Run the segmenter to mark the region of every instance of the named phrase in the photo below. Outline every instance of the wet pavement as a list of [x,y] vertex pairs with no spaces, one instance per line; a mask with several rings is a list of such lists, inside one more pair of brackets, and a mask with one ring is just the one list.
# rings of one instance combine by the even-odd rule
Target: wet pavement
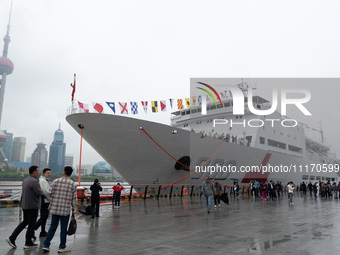
[[[101,205],[100,218],[93,219],[89,216],[78,214],[78,227],[76,235],[68,237],[67,245],[73,250],[67,254],[149,254],[177,254],[295,254],[338,254],[340,250],[340,224],[339,220],[340,206],[338,198],[330,200],[299,197],[295,196],[295,205],[289,205],[287,195],[282,198],[274,201],[264,201],[260,199],[231,199],[230,206],[223,203],[221,207],[213,208],[210,214],[207,213],[204,197],[163,198],[159,199],[135,200],[131,202],[123,201],[120,210],[113,209],[111,201]],[[1,235],[0,246],[0,254],[15,255],[23,254],[27,255],[42,254],[42,246],[43,238],[36,240],[40,247],[30,250],[23,250],[25,230],[21,233],[16,241],[18,248],[12,250],[5,240],[18,224],[22,216],[20,207],[14,205],[10,207],[2,206],[0,210]],[[59,242],[59,228],[50,247],[50,254],[57,254]]]

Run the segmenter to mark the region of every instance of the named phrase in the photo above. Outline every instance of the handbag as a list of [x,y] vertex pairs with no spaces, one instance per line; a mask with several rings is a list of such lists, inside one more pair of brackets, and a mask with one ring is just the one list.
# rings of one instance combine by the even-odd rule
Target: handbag
[[75,218],[74,214],[72,214],[70,222],[68,227],[67,234],[68,235],[74,235],[76,232],[77,226],[77,222]]

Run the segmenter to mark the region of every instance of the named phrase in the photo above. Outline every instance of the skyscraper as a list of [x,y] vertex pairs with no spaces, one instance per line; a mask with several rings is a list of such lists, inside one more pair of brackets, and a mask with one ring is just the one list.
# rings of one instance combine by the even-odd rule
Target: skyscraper
[[69,166],[73,167],[73,155],[71,154],[66,154],[65,159],[65,166]]
[[[8,48],[10,41],[9,30],[10,32],[10,23],[12,7],[12,3],[11,5],[11,9],[9,17],[9,21],[7,27],[7,31],[5,37],[3,38],[4,44],[2,57],[0,57],[0,73],[1,77],[0,82],[0,127],[1,125],[2,110],[3,106],[5,90],[7,75],[12,73],[14,68],[13,62],[8,58],[7,59]],[[8,168],[9,167],[7,158],[6,157],[1,148],[5,143],[6,139],[3,132],[0,129],[0,154]]]
[[48,153],[44,143],[41,142],[37,144],[37,147],[32,154],[31,158],[31,162],[33,166],[34,165],[38,166],[41,170],[41,171],[48,166]]
[[50,169],[51,169],[52,174],[57,174],[61,175],[63,171],[65,165],[65,161],[66,145],[64,142],[64,134],[59,125],[59,129],[55,131],[54,138],[54,139],[50,147],[49,164],[48,164]]
[[[2,149],[4,153],[6,158],[10,161],[12,160],[11,158],[12,152],[13,138],[13,134],[11,133],[9,133],[5,130],[3,131],[6,136],[6,141],[2,148]],[[0,154],[0,162],[4,160]]]
[[[3,38],[4,44],[2,57],[0,57],[0,74],[2,77],[0,84],[1,84],[0,93],[0,125],[1,123],[2,111],[4,99],[5,90],[7,75],[12,73],[14,68],[13,62],[8,58],[7,57],[9,44],[10,42],[10,37],[9,35],[10,27],[11,11],[10,14],[9,21],[7,27],[7,31],[5,37]],[[12,11],[12,7],[11,5],[11,9]]]
[[26,137],[16,137],[13,139],[12,150],[12,154],[11,161],[22,162],[24,162],[25,153],[26,141]]

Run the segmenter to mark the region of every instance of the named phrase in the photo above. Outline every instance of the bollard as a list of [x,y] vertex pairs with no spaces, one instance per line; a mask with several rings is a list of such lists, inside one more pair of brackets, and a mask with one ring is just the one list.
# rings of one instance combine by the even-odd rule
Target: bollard
[[191,190],[190,197],[192,198],[193,195],[194,185],[192,185]]
[[159,186],[158,191],[157,199],[159,199],[161,188],[161,186]]
[[[133,186],[133,184],[130,188],[130,190],[129,201],[131,201],[132,194]],[[113,199],[114,201],[114,198]]]
[[171,199],[172,194],[173,186],[171,186],[169,197]]
[[147,191],[148,189],[148,184],[145,188],[144,196],[144,200],[146,200]]

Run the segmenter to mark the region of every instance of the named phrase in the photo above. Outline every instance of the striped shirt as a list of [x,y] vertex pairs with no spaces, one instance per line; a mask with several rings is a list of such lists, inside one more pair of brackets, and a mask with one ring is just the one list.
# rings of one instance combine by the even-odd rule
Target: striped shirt
[[54,180],[50,187],[49,192],[51,195],[51,199],[49,209],[50,213],[61,216],[68,216],[71,212],[75,212],[75,209],[77,202],[76,184],[67,176],[64,176],[55,180]]

